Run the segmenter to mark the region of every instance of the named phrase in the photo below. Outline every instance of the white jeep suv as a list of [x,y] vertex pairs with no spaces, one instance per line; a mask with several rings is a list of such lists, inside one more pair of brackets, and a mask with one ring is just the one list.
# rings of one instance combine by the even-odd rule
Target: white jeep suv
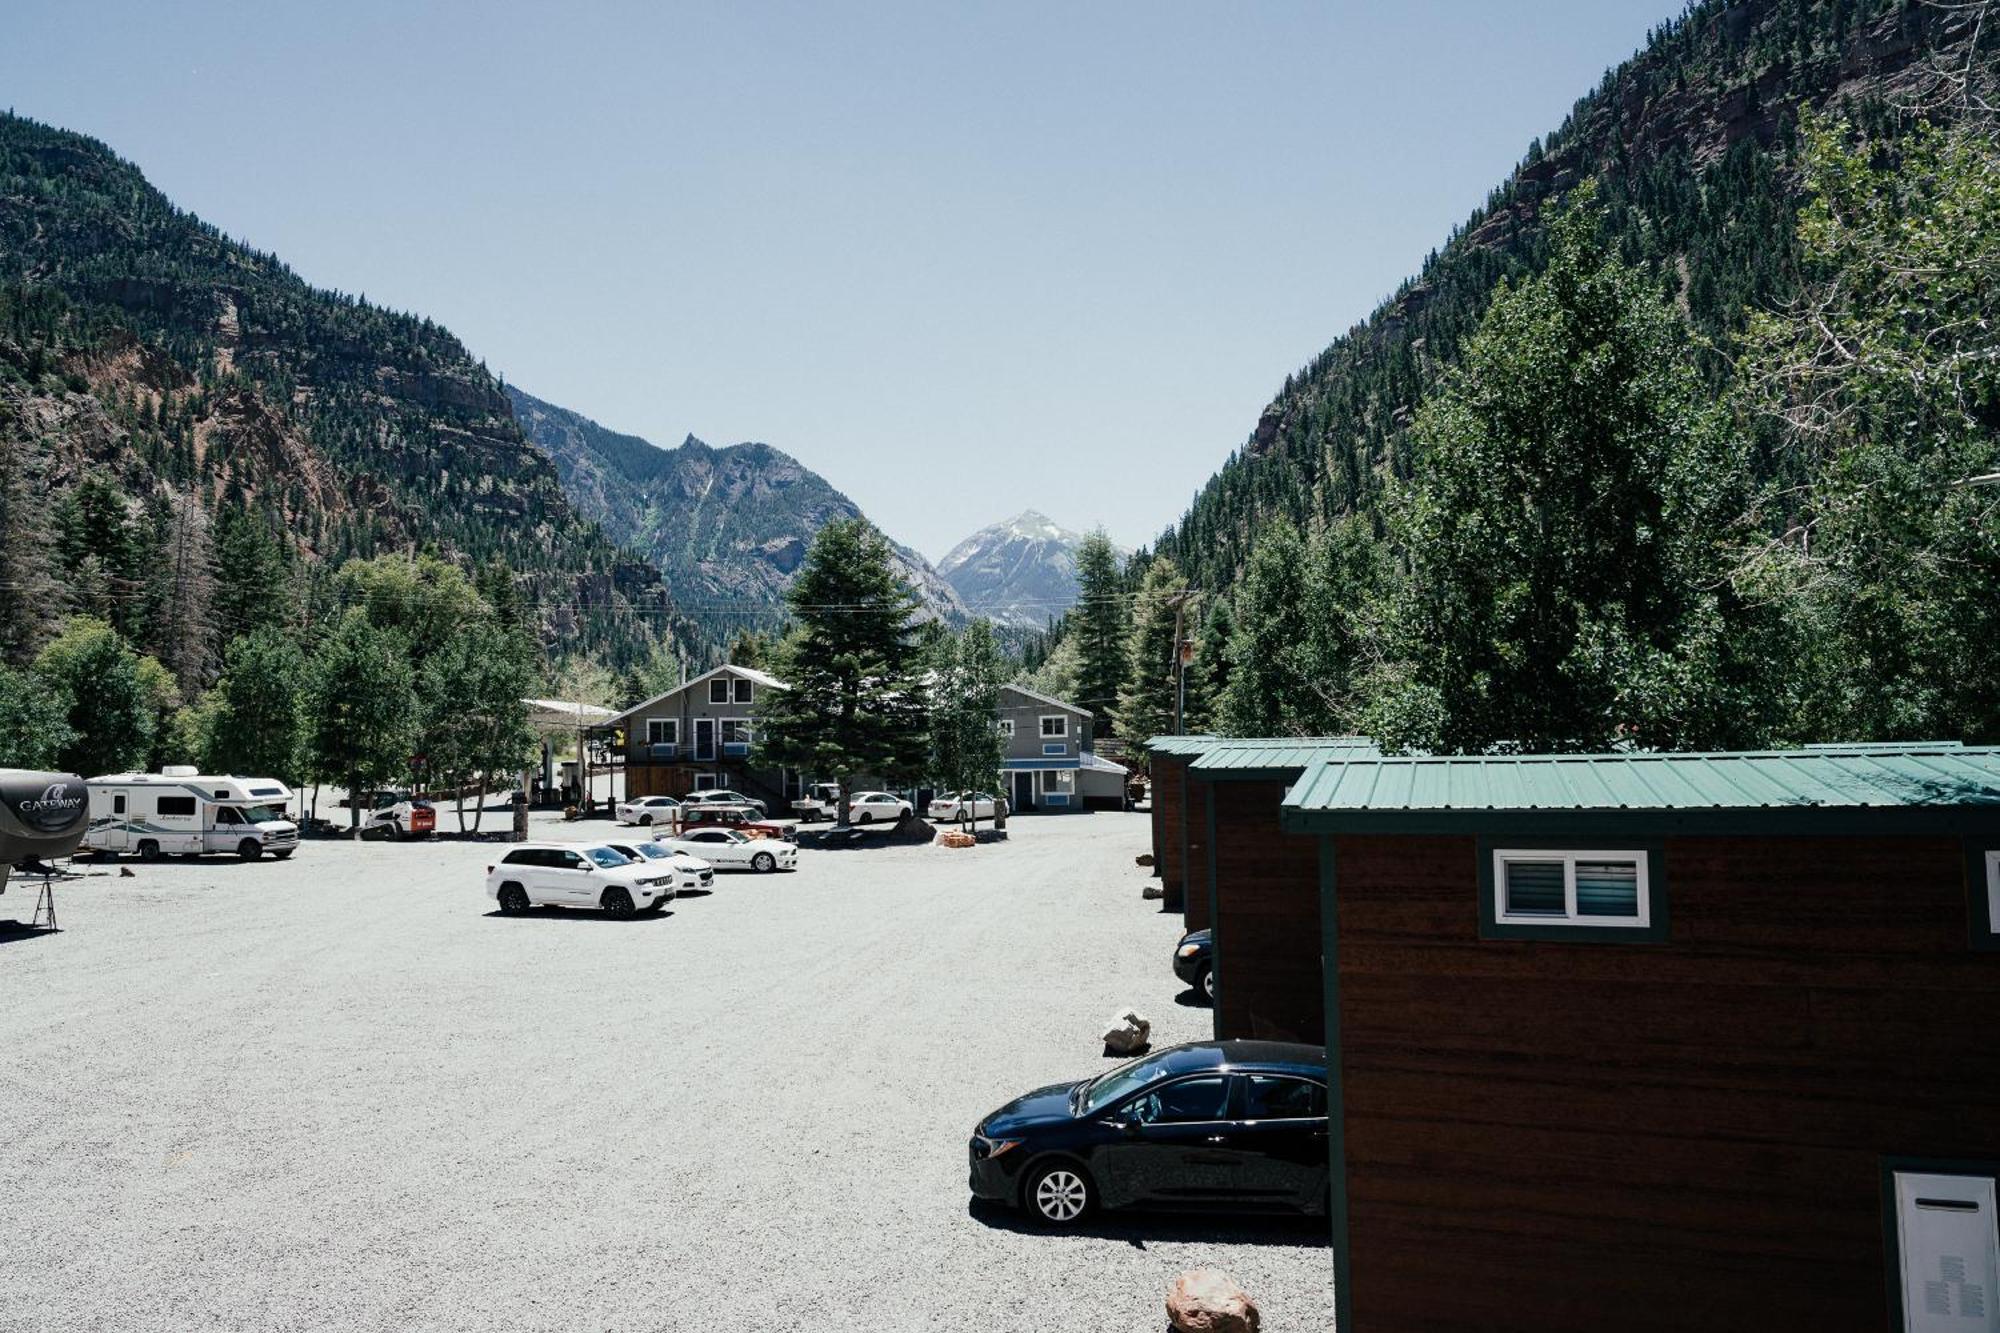
[[614,916],[629,917],[641,912],[657,911],[677,895],[675,870],[635,861],[607,845],[531,842],[511,846],[497,864],[488,867],[486,890],[503,914],[518,915],[537,905],[599,908]]

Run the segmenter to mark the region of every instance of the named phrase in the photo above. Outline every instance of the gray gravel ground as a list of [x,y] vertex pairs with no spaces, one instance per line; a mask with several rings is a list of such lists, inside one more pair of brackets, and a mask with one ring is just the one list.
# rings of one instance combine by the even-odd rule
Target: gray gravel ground
[[[498,918],[480,888],[491,845],[307,843],[290,863],[167,862],[66,887],[60,935],[0,937],[0,1329],[462,1329],[1159,1330],[1168,1280],[1198,1263],[1222,1266],[1261,1299],[1268,1331],[1331,1327],[1331,1265],[1322,1223],[1117,1214],[1078,1236],[1036,1234],[1007,1212],[967,1206],[965,1141],[976,1119],[1018,1091],[1103,1069],[1098,1027],[1121,1002],[1141,1007],[1161,1044],[1207,1035],[1208,1013],[1186,1005],[1167,965],[1178,922],[1141,899],[1142,814],[1016,819],[1010,841],[966,852],[926,846],[804,853],[795,875],[726,875],[661,918],[621,922],[584,912]],[[0,900],[0,925],[32,906],[19,881]],[[609,826],[538,824],[537,834],[582,839]]]

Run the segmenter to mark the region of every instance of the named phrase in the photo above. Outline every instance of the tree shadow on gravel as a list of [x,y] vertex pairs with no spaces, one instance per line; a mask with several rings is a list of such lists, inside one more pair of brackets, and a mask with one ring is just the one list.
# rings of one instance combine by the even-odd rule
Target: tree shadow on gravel
[[616,917],[600,909],[586,908],[573,909],[559,906],[538,906],[518,915],[510,915],[496,909],[483,914],[485,919],[515,922],[599,922],[628,926],[634,926],[665,921],[676,914],[669,909],[653,913],[640,913],[624,918]]
[[1225,1214],[1133,1209],[1099,1213],[1059,1231],[1039,1225],[1024,1213],[989,1200],[973,1199],[968,1202],[967,1216],[990,1228],[1026,1235],[1078,1235],[1123,1242],[1142,1251],[1150,1243],[1192,1243],[1226,1245],[1282,1245],[1332,1248],[1327,1218],[1282,1212]]

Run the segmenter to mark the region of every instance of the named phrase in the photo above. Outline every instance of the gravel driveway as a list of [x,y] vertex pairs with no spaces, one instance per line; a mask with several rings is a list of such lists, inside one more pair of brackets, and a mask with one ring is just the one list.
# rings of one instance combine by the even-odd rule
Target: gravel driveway
[[[964,1143],[977,1118],[1020,1090],[1105,1068],[1096,1034],[1117,1004],[1134,1003],[1154,1020],[1157,1045],[1208,1035],[1208,1012],[1184,1005],[1167,961],[1179,922],[1140,900],[1144,815],[1018,818],[1006,844],[807,852],[790,876],[719,875],[712,894],[679,900],[664,917],[622,922],[585,912],[499,918],[481,892],[492,844],[307,843],[289,863],[165,862],[64,887],[61,935],[0,938],[0,1329],[461,1329],[1160,1330],[1170,1277],[1197,1263],[1222,1266],[1259,1297],[1271,1331],[1332,1326],[1331,1265],[1323,1223],[1114,1215],[1083,1235],[1037,1235],[1008,1212],[968,1207]],[[18,880],[0,900],[0,918],[28,916],[33,897]],[[537,835],[587,839],[610,826],[537,823]]]

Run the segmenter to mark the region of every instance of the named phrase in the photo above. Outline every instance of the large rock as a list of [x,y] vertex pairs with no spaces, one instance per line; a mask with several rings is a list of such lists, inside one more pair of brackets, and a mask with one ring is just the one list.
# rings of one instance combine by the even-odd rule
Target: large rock
[[1149,1042],[1150,1022],[1135,1010],[1126,1008],[1113,1015],[1107,1024],[1103,1037],[1104,1047],[1109,1054],[1134,1055],[1145,1050]]
[[1180,1333],[1257,1333],[1260,1326],[1260,1313],[1254,1300],[1226,1274],[1210,1267],[1183,1272],[1170,1286],[1166,1299],[1167,1312],[1172,1328]]

